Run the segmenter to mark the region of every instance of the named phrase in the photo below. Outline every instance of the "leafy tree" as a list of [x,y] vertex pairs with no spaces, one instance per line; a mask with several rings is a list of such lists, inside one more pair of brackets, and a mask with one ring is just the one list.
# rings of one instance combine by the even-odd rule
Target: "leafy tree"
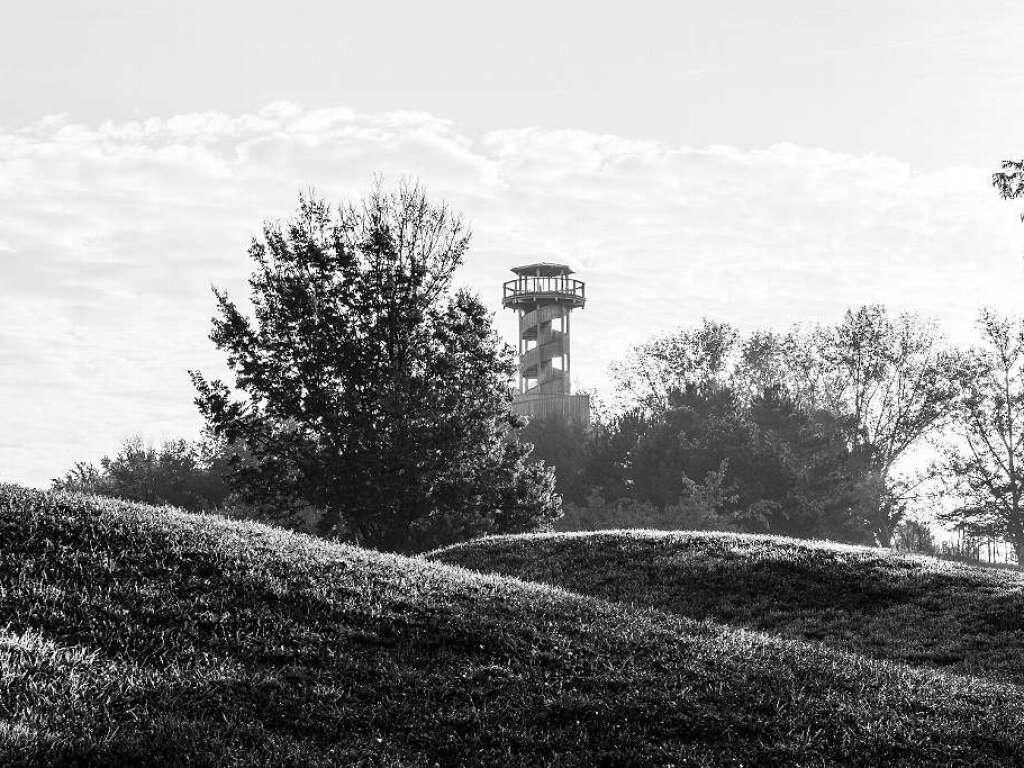
[[756,333],[745,344],[738,379],[763,385],[775,378],[791,400],[809,412],[826,412],[848,425],[849,444],[866,472],[859,484],[863,501],[861,512],[878,544],[889,545],[895,526],[903,519],[912,501],[920,495],[920,479],[899,475],[900,461],[944,425],[955,390],[952,377],[954,355],[947,350],[935,324],[908,313],[892,317],[883,305],[870,305],[848,310],[839,324],[805,329],[796,326],[786,334]]
[[862,514],[865,467],[862,459],[851,447],[850,434],[853,426],[850,419],[837,417],[829,411],[802,407],[781,386],[769,386],[749,404],[749,419],[756,426],[757,442],[756,459],[749,470],[755,473],[764,472],[763,467],[773,467],[779,478],[775,484],[773,516],[765,520],[767,530],[788,535],[860,542],[870,541],[867,522]]
[[729,324],[705,319],[699,328],[678,330],[632,347],[623,361],[613,364],[611,368],[612,376],[617,389],[630,405],[654,411],[668,407],[672,393],[684,391],[690,384],[703,388],[726,385],[734,365],[739,341],[738,331]]
[[[669,407],[656,416],[638,440],[629,455],[629,477],[633,497],[663,507],[672,504],[683,494],[688,481],[705,478],[709,473],[717,471],[724,461],[728,466],[728,475],[735,485],[735,472],[742,472],[751,462],[754,451],[753,425],[746,419],[733,392],[726,388],[703,392],[696,384],[689,384],[684,391],[671,393]],[[760,495],[759,481],[771,475],[770,471],[743,487],[735,502],[744,507]]]
[[746,401],[728,387],[719,385],[704,387],[692,383],[668,396],[668,405],[653,413],[628,412],[605,424],[598,424],[588,435],[581,466],[568,462],[578,477],[589,478],[579,484],[585,495],[571,498],[567,516],[558,527],[681,527],[720,528],[855,541],[869,540],[859,504],[863,468],[849,446],[849,423],[824,412],[811,412],[797,406],[778,385]]
[[820,336],[820,370],[816,380],[816,397],[827,410],[853,421],[853,446],[870,473],[864,488],[867,500],[865,512],[877,544],[889,546],[894,528],[905,515],[907,495],[898,491],[915,488],[915,484],[896,480],[894,469],[899,460],[945,423],[955,392],[953,377],[955,356],[944,348],[942,337],[935,324],[908,313],[891,318],[883,305],[872,305],[846,311],[843,321]]
[[225,384],[192,371],[199,407],[211,432],[222,440],[245,446],[249,459],[232,463],[236,485],[247,501],[283,513],[307,505],[321,511],[320,531],[382,549],[411,550],[487,532],[531,530],[548,524],[560,512],[551,471],[528,459],[529,445],[508,438],[508,431],[520,424],[510,413],[513,351],[499,339],[485,306],[469,292],[452,290],[453,277],[469,246],[470,235],[460,218],[441,205],[431,205],[421,187],[404,183],[389,193],[379,185],[362,202],[333,211],[323,199],[301,197],[296,218],[284,225],[268,223],[248,251],[256,266],[250,281],[254,318],[246,317],[224,292],[214,289],[219,308],[211,336],[233,372],[235,393]]
[[120,450],[113,458],[103,456],[98,466],[85,462],[79,462],[61,478],[52,481],[53,489],[113,496],[153,504],[168,504],[196,511],[218,509],[228,503],[230,490],[223,476],[226,469],[224,459],[213,445],[182,440],[165,441],[159,448],[147,443],[138,435],[125,440]]
[[828,331],[826,327],[807,328],[795,325],[786,331],[756,330],[741,341],[739,358],[731,378],[733,387],[748,402],[762,393],[776,388],[797,407],[811,411],[821,410],[827,408],[819,395],[829,370],[823,363],[822,352],[828,344]]
[[723,509],[735,527],[746,531],[863,541],[864,523],[855,510],[860,499],[858,483],[864,471],[848,445],[848,427],[827,413],[801,410],[777,387],[770,388],[747,404],[728,388],[703,393],[693,387],[675,397],[675,407],[666,412],[664,420],[642,437],[632,455],[631,469],[635,495],[663,505],[678,497],[687,483],[721,469],[731,491],[731,504]]
[[[1012,200],[1024,197],[1024,160],[1006,160],[1001,163],[1002,170],[993,174],[992,183],[1003,199]],[[1020,217],[1024,222],[1024,212]]]
[[954,440],[946,446],[941,466],[962,503],[943,516],[956,522],[973,535],[1001,537],[1013,546],[1019,563],[1024,561],[1024,319],[1002,316],[991,310],[983,310],[979,320],[983,345],[968,351],[962,358],[958,376],[960,391],[955,403]]
[[895,529],[893,540],[893,545],[896,549],[907,552],[922,553],[933,555],[937,553],[938,547],[931,529],[924,523],[918,520],[906,518]]
[[[858,538],[866,525],[876,543],[889,544],[893,530],[920,492],[918,480],[899,475],[900,461],[943,425],[953,393],[950,355],[935,325],[909,313],[891,317],[884,306],[873,305],[847,311],[839,324],[806,329],[796,326],[787,332],[757,331],[743,338],[729,325],[705,320],[700,329],[679,331],[634,347],[614,372],[621,394],[650,414],[667,413],[664,425],[656,426],[634,450],[631,461],[636,473],[646,464],[652,483],[662,487],[653,494],[639,475],[634,493],[662,505],[674,497],[679,478],[666,471],[682,459],[671,430],[684,429],[672,411],[688,388],[701,397],[727,392],[732,401],[726,410],[743,417],[729,421],[722,410],[715,418],[715,432],[699,470],[699,477],[721,458],[729,457],[729,477],[739,490],[742,508],[752,515],[747,525],[781,525],[781,504],[789,508],[787,526],[799,531],[813,526],[809,508],[826,500],[828,488],[814,479],[822,477],[838,483],[835,497],[818,510],[833,531],[839,516],[845,518],[843,538]],[[780,420],[773,426],[757,422],[774,408]],[[794,506],[792,494],[812,495]],[[709,425],[688,425],[701,435]],[[775,392],[768,411],[763,396]],[[797,510],[810,516],[800,524]]]
[[560,418],[536,418],[530,420],[518,433],[518,439],[533,446],[531,456],[542,461],[554,470],[556,478],[556,489],[563,501],[581,503],[587,497],[589,490],[586,468],[589,462],[588,450],[593,443],[586,428],[580,424]]
[[604,423],[595,424],[591,430],[591,437],[586,455],[587,461],[583,471],[584,483],[588,489],[598,489],[605,498],[615,499],[629,496],[632,492],[631,454],[639,439],[651,426],[653,419],[637,409],[618,415]]

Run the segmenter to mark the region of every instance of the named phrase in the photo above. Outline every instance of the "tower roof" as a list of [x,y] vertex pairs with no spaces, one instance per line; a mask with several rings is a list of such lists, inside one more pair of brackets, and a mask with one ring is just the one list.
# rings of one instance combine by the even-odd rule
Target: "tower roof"
[[568,265],[548,262],[541,262],[514,267],[510,270],[521,276],[540,276],[547,277],[573,274],[573,271]]

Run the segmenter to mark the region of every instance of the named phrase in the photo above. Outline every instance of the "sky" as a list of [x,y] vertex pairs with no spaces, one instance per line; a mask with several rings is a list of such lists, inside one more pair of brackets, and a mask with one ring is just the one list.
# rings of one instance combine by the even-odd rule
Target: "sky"
[[80,460],[96,461],[132,433],[154,440],[197,436],[201,426],[186,370],[221,373],[224,362],[207,338],[214,307],[211,284],[245,297],[248,243],[264,221],[288,218],[301,191],[313,188],[339,203],[367,192],[375,175],[415,178],[466,216],[474,231],[473,246],[457,280],[487,300],[505,337],[514,340],[514,317],[500,308],[500,287],[513,265],[542,260],[568,262],[587,283],[588,303],[573,323],[573,371],[577,386],[604,389],[609,365],[633,343],[710,316],[747,329],[837,320],[846,307],[875,301],[937,318],[956,341],[968,340],[978,306],[1016,313],[1024,284],[1024,206],[1000,200],[989,182],[1001,159],[1024,156],[1019,130],[1024,117],[1023,3],[1003,2],[875,2],[637,2],[603,9],[594,3],[279,3],[36,0],[6,8],[0,39],[0,480],[42,486]]

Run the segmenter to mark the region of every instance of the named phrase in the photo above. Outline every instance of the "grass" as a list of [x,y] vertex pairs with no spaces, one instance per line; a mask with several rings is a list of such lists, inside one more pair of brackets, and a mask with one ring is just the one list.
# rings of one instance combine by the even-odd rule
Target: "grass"
[[785,637],[812,641],[872,657],[1024,685],[1024,571],[970,566],[921,556],[898,555],[886,550],[763,536],[715,533],[614,531],[610,532],[489,538],[436,551],[433,560],[555,585],[577,592],[629,605],[649,607],[694,619],[709,619]]
[[807,642],[778,638],[493,575],[337,545],[270,527],[96,498],[0,487],[0,765],[262,765],[284,766],[525,765],[634,766],[1023,765],[1024,692],[1012,683],[910,668]]

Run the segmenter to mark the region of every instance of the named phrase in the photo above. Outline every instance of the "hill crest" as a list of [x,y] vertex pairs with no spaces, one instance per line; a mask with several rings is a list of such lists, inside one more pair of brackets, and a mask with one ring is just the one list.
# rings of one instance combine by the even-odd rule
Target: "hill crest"
[[199,765],[489,765],[707,765],[934,764],[954,759],[967,766],[1024,760],[1016,735],[1024,725],[1024,695],[1016,686],[895,666],[797,641],[778,639],[496,576],[326,542],[260,525],[90,497],[48,494],[0,486],[0,644],[0,757],[6,765],[177,765],[186,760]]

